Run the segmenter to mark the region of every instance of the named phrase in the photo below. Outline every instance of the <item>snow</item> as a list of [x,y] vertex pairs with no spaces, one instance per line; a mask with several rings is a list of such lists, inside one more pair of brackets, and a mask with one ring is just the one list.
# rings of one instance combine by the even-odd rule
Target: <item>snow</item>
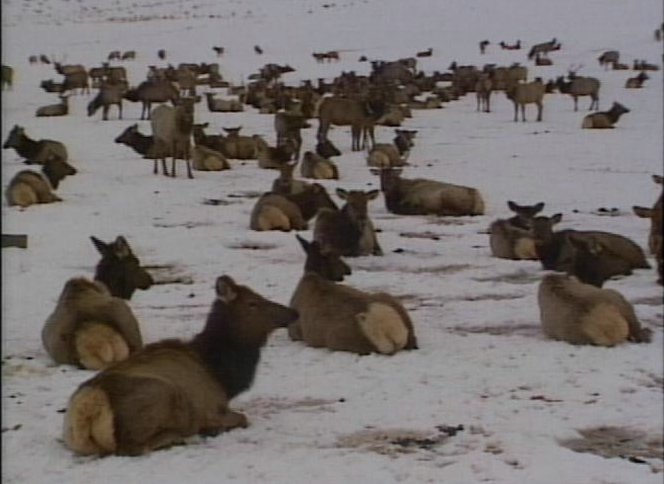
[[[662,17],[662,2],[489,0],[333,0],[230,0],[223,2],[199,0],[54,0],[47,2],[3,0],[2,58],[15,69],[15,89],[3,92],[3,141],[15,123],[25,127],[29,136],[64,141],[79,174],[63,181],[58,191],[64,202],[21,209],[2,204],[3,233],[28,233],[29,249],[2,249],[2,399],[3,481],[9,483],[112,482],[171,483],[267,482],[466,483],[661,483],[663,468],[661,455],[638,462],[569,450],[560,441],[580,437],[579,430],[602,426],[624,427],[661,442],[664,410],[662,395],[662,289],[652,269],[606,283],[631,301],[642,324],[654,331],[653,343],[610,348],[577,347],[547,339],[540,330],[535,290],[544,272],[537,261],[508,261],[490,257],[486,228],[494,218],[509,216],[506,200],[526,204],[546,201],[545,214],[564,213],[562,228],[589,228],[621,233],[647,248],[648,223],[632,214],[631,205],[651,205],[659,192],[649,176],[662,170],[662,74],[653,71],[643,89],[625,90],[624,83],[635,71],[604,71],[595,60],[604,49],[618,49],[624,62],[643,59],[660,64],[662,48],[652,37]],[[487,202],[486,216],[447,218],[389,215],[380,197],[369,206],[385,256],[348,259],[353,271],[346,283],[367,290],[386,290],[402,298],[414,322],[421,349],[392,356],[360,356],[310,348],[290,340],[284,330],[275,331],[264,350],[253,387],[231,403],[250,418],[250,427],[137,458],[84,458],[73,455],[60,441],[63,413],[70,395],[92,372],[52,364],[41,345],[40,332],[66,280],[75,276],[92,277],[98,256],[88,236],[110,241],[122,233],[145,265],[173,266],[169,277],[191,278],[191,284],[163,284],[136,293],[130,302],[147,343],[168,337],[189,338],[199,331],[212,301],[214,278],[225,273],[275,301],[287,304],[303,268],[304,254],[291,233],[249,231],[249,215],[255,200],[246,194],[268,190],[276,173],[238,160],[229,172],[199,172],[189,181],[180,163],[176,180],[152,174],[152,164],[112,140],[131,123],[150,133],[137,104],[126,103],[124,120],[86,117],[87,94],[71,97],[72,114],[60,119],[34,118],[36,108],[55,100],[37,86],[42,79],[60,79],[51,66],[28,65],[28,55],[44,53],[72,64],[99,65],[111,50],[137,50],[137,60],[124,62],[133,85],[143,79],[149,65],[185,62],[220,62],[223,77],[238,84],[268,61],[296,67],[284,80],[293,85],[303,79],[332,78],[345,69],[367,74],[368,66],[357,58],[394,60],[433,46],[433,57],[418,59],[419,69],[445,71],[453,59],[464,65],[527,63],[530,77],[554,78],[572,68],[601,79],[600,108],[607,109],[615,99],[631,109],[611,131],[580,130],[589,100],[582,97],[578,113],[568,95],[546,95],[543,121],[537,124],[533,106],[527,108],[528,123],[514,123],[512,106],[501,92],[492,96],[492,114],[477,113],[473,94],[445,105],[443,110],[416,111],[403,127],[419,130],[405,175],[431,178],[477,187]],[[344,153],[338,160],[342,180],[324,182],[328,190],[378,187],[361,154],[350,152],[350,130],[336,127],[329,136]],[[210,121],[209,133],[242,124],[244,133],[261,135],[274,144],[273,117],[250,110],[236,114],[209,113],[203,103],[196,109],[196,122]],[[551,67],[536,67],[525,58],[530,45],[554,38],[563,43]],[[2,192],[14,174],[25,167],[13,150],[2,150]],[[310,53],[337,49],[342,55],[339,63],[317,64]],[[502,51],[496,44],[522,39],[522,51]],[[317,122],[304,133],[305,149],[312,149]],[[402,237],[405,232],[434,233],[438,239]],[[377,140],[390,141],[393,130],[380,126]],[[619,209],[619,216],[597,216],[599,207]],[[460,425],[464,428],[449,437],[437,427]],[[486,55],[479,55],[478,41],[490,39]],[[229,205],[205,205],[204,199],[227,199]],[[210,47],[224,46],[227,52],[219,60]],[[168,50],[166,62],[156,58],[159,47]],[[262,57],[252,52],[255,43],[264,48]]]

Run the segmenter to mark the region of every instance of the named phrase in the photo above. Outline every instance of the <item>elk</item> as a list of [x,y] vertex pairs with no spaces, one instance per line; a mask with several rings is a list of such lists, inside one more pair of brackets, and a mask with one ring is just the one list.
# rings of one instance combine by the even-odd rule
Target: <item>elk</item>
[[123,52],[120,60],[135,60],[136,56],[136,52],[133,50],[129,50],[131,51],[127,51]]
[[634,77],[628,78],[625,84],[625,88],[642,88],[645,81],[649,79],[649,77],[646,73],[642,71],[638,75]]
[[76,174],[77,170],[67,162],[58,157],[52,157],[46,161],[42,167],[42,173],[47,179],[53,189],[57,189],[61,181],[68,176],[72,176]]
[[619,63],[620,55],[619,51],[615,50],[609,50],[611,51],[606,51],[601,54],[598,58],[598,63],[599,61],[600,66],[605,66],[605,69],[608,69],[613,63],[614,67],[616,63]]
[[24,157],[26,164],[45,164],[49,159],[58,158],[63,161],[67,161],[68,157],[67,150],[64,144],[58,141],[48,139],[34,140],[25,134],[25,129],[18,125],[14,125],[3,145],[4,149],[13,148],[19,156]]
[[432,55],[433,50],[432,48],[428,48],[428,49],[424,51],[420,51],[416,53],[416,57],[431,57]]
[[116,51],[112,51],[108,54],[107,59],[108,61],[115,60],[121,60],[121,52],[118,50],[114,50]]
[[586,115],[583,119],[581,127],[585,129],[609,129],[614,128],[614,124],[619,120],[622,115],[630,112],[630,110],[621,104],[616,102],[615,101],[609,111],[598,112]]
[[60,95],[59,98],[61,101],[60,103],[43,106],[38,108],[35,115],[38,117],[47,117],[64,116],[69,114],[68,95]]
[[479,43],[480,54],[484,54],[487,46],[491,44],[490,43],[488,40],[484,40],[480,42]]
[[226,170],[231,168],[229,162],[223,154],[219,152],[202,145],[196,145],[192,150],[192,167],[194,170],[205,171],[219,171]]
[[8,205],[24,208],[34,204],[41,204],[57,202],[63,200],[53,193],[51,185],[46,178],[39,173],[32,170],[22,170],[15,175],[11,180],[7,188],[5,193]]
[[[374,133],[374,125],[384,113],[385,105],[382,101],[371,102],[367,100],[362,100],[339,97],[329,97],[323,99],[319,107],[319,125],[317,137],[318,141],[322,141],[328,138],[328,132],[331,125],[351,125],[352,151],[359,151],[367,146],[367,138],[371,138],[371,145],[375,144]],[[362,147],[359,141],[362,136]]]
[[584,77],[573,75],[568,76],[570,80],[566,83],[563,77],[558,77],[556,80],[556,85],[561,93],[571,95],[574,100],[574,111],[578,111],[578,98],[584,96],[590,96],[591,98],[590,110],[599,108],[599,91],[601,84],[599,80],[593,77]]
[[330,158],[334,156],[340,156],[341,152],[334,145],[329,139],[325,138],[326,139],[319,139],[315,148],[315,153],[324,158]]
[[147,118],[149,121],[151,114],[151,107],[152,103],[161,103],[170,101],[174,105],[180,97],[178,90],[169,80],[155,80],[153,81],[144,81],[136,88],[129,89],[124,94],[124,98],[132,102],[142,102],[141,120]]
[[57,83],[50,79],[41,81],[40,86],[44,90],[49,93],[63,93],[65,89],[64,83]]
[[88,116],[93,116],[100,107],[102,108],[102,120],[108,120],[108,117],[110,106],[115,105],[118,107],[118,119],[122,119],[122,102],[127,88],[125,83],[118,83],[104,82],[101,86],[95,98],[88,104],[87,108]]
[[540,66],[549,66],[553,65],[553,61],[545,55],[540,55],[538,52],[535,57],[535,65]]
[[122,299],[112,296],[104,284],[81,277],[69,279],[64,286],[55,309],[47,319],[41,333],[43,346],[55,363],[73,365],[92,370],[98,370],[125,359],[131,354],[142,348],[143,344],[138,322],[127,303]]
[[490,99],[493,87],[493,83],[489,74],[485,73],[481,73],[478,79],[475,87],[477,103],[477,111],[490,112]]
[[593,345],[610,347],[628,341],[639,343],[649,342],[651,338],[651,329],[642,328],[630,303],[617,291],[610,289],[602,289],[582,282],[571,276],[559,274],[549,274],[544,277],[538,288],[538,302],[542,327],[545,334],[551,338],[577,345]]
[[337,165],[332,161],[310,151],[305,151],[300,167],[301,176],[305,178],[320,179],[339,179],[339,174]]
[[[658,273],[658,283],[662,284],[664,280],[664,248],[662,231],[663,229],[663,213],[662,192],[651,209],[639,206],[633,206],[633,211],[638,217],[650,219],[650,229],[648,241],[649,252],[654,255],[656,260]],[[664,180],[663,176],[653,175],[653,182],[663,185]]]
[[477,189],[433,180],[419,178],[413,179],[401,178],[402,168],[388,168],[374,171],[380,175],[381,189],[385,199],[385,206],[390,213],[402,215],[424,215],[429,214],[454,216],[475,215],[483,215],[485,210],[483,198]]
[[194,98],[181,98],[176,107],[160,105],[151,112],[151,125],[155,143],[155,148],[161,155],[163,175],[168,175],[166,168],[166,157],[168,152],[172,156],[171,173],[172,178],[176,176],[175,164],[176,156],[181,154],[187,165],[188,178],[193,179],[190,160],[190,152],[192,131],[194,122]]
[[[145,135],[139,132],[138,128],[138,124],[134,124],[125,129],[114,141],[130,147],[139,154],[144,155],[151,153],[154,142],[154,137],[149,135]],[[157,165],[155,161],[154,173],[157,174]]]
[[531,60],[538,54],[546,54],[551,51],[560,49],[560,45],[557,41],[555,37],[550,41],[541,43],[533,45],[531,49],[528,54],[528,59]]
[[309,242],[296,234],[297,239],[307,254],[303,274],[295,289],[289,305],[298,312],[299,318],[288,326],[289,337],[295,341],[303,341],[307,346],[328,348],[333,351],[345,351],[363,355],[374,353],[392,355],[402,350],[417,350],[417,341],[414,333],[413,324],[406,310],[397,298],[386,293],[369,293],[336,282],[342,282],[345,276],[351,274],[351,269],[340,257],[338,253],[324,250],[317,241]]
[[286,142],[286,140],[292,140],[295,144],[295,151],[294,155],[295,159],[299,159],[302,142],[301,130],[311,126],[307,121],[305,116],[282,111],[275,113],[274,120],[274,126],[276,134],[276,141],[278,146]]
[[7,89],[12,90],[13,86],[14,69],[11,67],[3,64],[1,67],[1,77],[0,75],[1,83],[1,89],[3,90]]
[[135,254],[125,238],[121,236],[116,237],[115,241],[107,243],[91,235],[91,241],[102,257],[96,265],[94,280],[103,283],[108,289],[112,296],[127,300],[130,300],[136,289],[146,290],[154,284],[154,280],[147,270],[141,266],[141,262]]
[[525,108],[526,104],[536,104],[538,112],[537,121],[542,121],[543,102],[542,103],[545,92],[545,87],[540,78],[528,83],[514,83],[506,88],[505,93],[508,99],[512,100],[514,107],[514,121],[518,122],[518,114],[519,106],[521,109],[521,117],[523,122],[525,122]]
[[275,147],[269,146],[265,140],[258,135],[254,135],[253,137],[255,141],[258,166],[265,169],[279,169],[284,164],[294,159],[296,152],[296,144],[294,140],[290,139],[286,139],[282,144]]
[[515,212],[514,216],[508,219],[499,219],[492,222],[489,228],[491,253],[494,257],[516,260],[538,260],[537,254],[531,226],[532,219],[543,209],[545,204],[542,202],[532,205],[520,205],[510,200],[506,203],[510,209]]
[[314,225],[314,238],[321,246],[322,250],[329,251],[337,251],[341,256],[352,257],[371,255],[381,256],[383,252],[377,240],[373,224],[368,214],[368,202],[377,198],[380,192],[376,190],[365,191],[359,190],[353,190],[347,191],[337,187],[336,194],[346,202],[339,210],[326,208],[319,211]]
[[582,231],[567,229],[554,232],[552,227],[562,220],[562,214],[558,213],[550,217],[542,216],[534,217],[531,222],[532,229],[537,255],[544,269],[562,271],[578,277],[584,282],[600,285],[607,279],[616,275],[631,275],[633,269],[646,268],[650,267],[642,250],[637,244],[622,235],[601,231]]
[[216,53],[217,57],[221,57],[224,53],[225,51],[224,47],[217,46],[213,46],[212,49],[215,53]]
[[368,152],[367,159],[368,166],[383,168],[398,167],[406,165],[410,153],[410,149],[414,146],[414,141],[417,131],[411,130],[395,129],[395,137],[392,144],[384,143],[375,144],[373,148]]
[[262,347],[272,332],[295,321],[298,316],[296,311],[262,297],[248,287],[237,284],[230,276],[224,275],[215,281],[215,298],[202,331],[188,341],[169,339],[150,344],[124,361],[105,369],[80,385],[69,400],[64,421],[64,440],[66,445],[78,455],[138,455],[176,444],[193,435],[211,435],[249,425],[246,416],[229,408],[229,401],[252,386]]
[[279,176],[273,181],[272,188],[272,192],[283,194],[296,194],[312,186],[311,184],[302,180],[298,180],[294,179],[294,171],[298,161],[290,161],[282,164],[278,168],[280,172]]
[[520,40],[517,40],[516,42],[512,44],[508,44],[503,41],[499,42],[500,47],[504,50],[518,50],[522,47],[521,46]]
[[259,142],[257,137],[240,135],[241,126],[237,127],[231,128],[223,128],[227,135],[223,140],[223,147],[222,151],[228,158],[235,159],[240,159],[244,160],[249,159],[257,159],[258,155],[258,144]]
[[157,51],[157,55],[160,60],[165,60],[167,55],[167,53],[165,49],[160,49]]

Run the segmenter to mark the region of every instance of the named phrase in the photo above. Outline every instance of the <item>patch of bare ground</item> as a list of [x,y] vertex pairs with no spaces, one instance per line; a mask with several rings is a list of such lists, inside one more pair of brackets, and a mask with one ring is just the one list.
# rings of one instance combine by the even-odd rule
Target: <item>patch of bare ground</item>
[[559,444],[576,452],[595,454],[606,458],[622,458],[638,464],[648,464],[654,472],[662,472],[662,464],[664,460],[664,447],[662,434],[660,429],[658,434],[652,434],[624,427],[602,426],[577,430],[583,437],[559,441]]
[[[404,267],[391,268],[389,269],[404,273],[421,274],[451,274],[463,271],[475,267],[469,264],[450,264],[446,265],[439,265],[420,267]],[[387,267],[375,266],[360,267],[363,271],[372,272],[384,272]]]
[[267,417],[286,411],[306,413],[335,412],[333,405],[346,402],[343,398],[334,400],[330,399],[305,398],[300,399],[257,397],[245,403],[242,407],[242,411],[254,416]]
[[237,192],[231,193],[226,196],[229,198],[247,198],[249,199],[258,198],[265,192],[253,191],[241,191]]
[[183,227],[189,229],[200,227],[208,227],[214,224],[210,220],[205,222],[196,222],[174,223],[164,223],[158,222],[153,224],[154,227],[159,228],[172,228]]
[[236,201],[231,201],[223,199],[221,199],[205,198],[202,203],[203,205],[220,206],[227,206],[229,205],[241,203],[242,202]]
[[232,249],[255,250],[267,250],[274,249],[278,247],[276,244],[265,243],[261,242],[247,241],[236,242],[238,243],[229,244],[225,247]]
[[469,224],[474,222],[471,219],[461,218],[435,217],[428,217],[426,222],[433,225],[456,226],[460,226]]
[[479,277],[473,279],[479,282],[503,282],[513,284],[528,284],[538,282],[541,278],[541,274],[522,270],[520,270],[515,272],[486,277]]
[[534,337],[541,334],[541,328],[539,325],[527,324],[505,324],[501,325],[496,325],[488,326],[484,325],[480,326],[454,326],[447,329],[449,332],[462,335],[475,334],[486,334],[498,336],[510,336],[514,335],[530,337]]
[[410,454],[422,451],[434,451],[445,443],[459,432],[464,430],[463,425],[452,426],[438,425],[435,431],[426,431],[406,429],[379,429],[369,428],[341,436],[337,439],[336,447],[357,449],[367,452],[372,452],[392,457],[397,457],[404,454]]

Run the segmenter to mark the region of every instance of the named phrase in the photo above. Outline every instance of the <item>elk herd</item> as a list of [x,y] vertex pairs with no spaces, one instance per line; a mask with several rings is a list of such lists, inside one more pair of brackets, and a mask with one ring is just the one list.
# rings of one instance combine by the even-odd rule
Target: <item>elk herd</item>
[[[485,200],[477,188],[417,176],[409,161],[416,157],[416,130],[400,127],[415,109],[439,109],[445,103],[475,91],[478,112],[490,113],[490,94],[501,90],[514,106],[514,121],[526,121],[526,105],[537,106],[537,122],[543,119],[544,94],[554,91],[571,96],[577,112],[579,97],[590,97],[589,110],[599,110],[600,80],[571,73],[545,84],[541,78],[529,79],[524,65],[475,67],[453,63],[447,71],[428,74],[417,70],[417,58],[432,57],[432,47],[411,58],[372,62],[369,76],[344,71],[330,83],[322,79],[295,87],[281,83],[281,75],[293,68],[267,63],[248,85],[234,86],[222,80],[218,64],[185,64],[163,68],[149,67],[147,78],[132,88],[124,70],[108,62],[137,59],[136,51],[112,52],[101,67],[53,64],[63,82],[43,81],[42,86],[57,94],[61,102],[39,108],[36,116],[67,116],[69,97],[98,90],[87,109],[91,117],[102,107],[102,121],[108,120],[110,107],[117,106],[117,118],[123,119],[123,101],[143,103],[140,118],[150,120],[151,134],[140,133],[138,123],[127,127],[113,139],[154,164],[153,171],[176,177],[176,159],[185,160],[189,179],[195,171],[231,170],[236,160],[256,160],[256,167],[278,172],[271,188],[254,203],[247,228],[256,231],[299,231],[313,228],[312,240],[295,235],[302,250],[303,271],[287,307],[267,299],[225,275],[216,278],[212,305],[202,330],[189,341],[167,339],[144,345],[140,324],[128,303],[136,289],[148,290],[155,282],[122,235],[109,244],[92,236],[91,241],[102,256],[93,279],[78,276],[67,281],[42,331],[42,345],[53,361],[99,372],[76,388],[67,405],[63,441],[74,452],[85,455],[138,455],[181,442],[192,435],[210,435],[248,425],[247,417],[229,408],[229,401],[251,386],[262,349],[273,330],[286,327],[291,340],[313,347],[354,353],[390,355],[419,348],[415,324],[400,299],[386,292],[367,292],[344,282],[353,270],[344,258],[384,255],[371,216],[371,204],[382,196],[386,211],[399,216],[477,217],[485,213]],[[549,337],[575,344],[613,346],[626,341],[649,342],[652,330],[641,326],[629,301],[616,291],[601,286],[612,277],[651,267],[641,247],[622,235],[596,230],[554,230],[564,215],[542,216],[545,204],[524,205],[508,200],[513,216],[493,221],[488,230],[491,255],[503,259],[540,261],[543,269],[558,272],[543,276],[537,294],[543,332]],[[65,177],[76,174],[63,144],[55,139],[32,139],[16,124],[2,147],[13,148],[26,164],[41,165],[41,171],[21,170],[6,188],[7,204],[25,208],[33,204],[62,201],[54,192]],[[349,149],[366,153],[367,172],[378,176],[381,189],[361,190],[336,187],[339,205],[318,180],[344,180],[343,164],[331,159],[343,154],[328,137],[333,125],[350,127]],[[210,123],[195,123],[200,85],[210,87],[204,96],[209,113],[233,113],[251,109],[274,116],[275,147],[261,136],[240,134],[242,126],[225,126],[224,133],[206,134]],[[662,194],[652,207],[633,207],[636,215],[650,220],[649,246],[662,284]],[[615,101],[609,111],[587,114],[580,125],[584,128],[612,128],[628,109]],[[562,46],[555,38],[532,46],[526,58],[540,65]],[[653,66],[639,60],[637,77],[628,79],[626,88],[641,88]],[[599,58],[600,65],[619,70],[619,51],[606,51]],[[303,134],[316,120],[315,149],[302,152]],[[394,125],[393,143],[376,143],[375,131]],[[339,61],[338,50],[312,54],[316,63]],[[13,69],[2,65],[2,89],[13,87]],[[219,99],[211,87],[225,87],[232,98]],[[500,41],[501,49],[520,50],[522,41],[510,44]],[[424,105],[417,98],[426,92],[436,101]],[[487,39],[479,44],[484,55],[491,44]],[[224,47],[211,48],[218,58],[224,54]],[[301,179],[294,177],[299,164]]]

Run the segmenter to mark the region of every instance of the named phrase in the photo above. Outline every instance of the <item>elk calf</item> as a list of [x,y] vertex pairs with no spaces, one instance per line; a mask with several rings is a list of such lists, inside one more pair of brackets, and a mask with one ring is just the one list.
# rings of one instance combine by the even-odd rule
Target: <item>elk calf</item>
[[70,364],[93,370],[99,370],[113,363],[123,360],[142,347],[142,339],[138,323],[130,308],[124,300],[112,296],[104,284],[83,278],[73,278],[66,283],[54,311],[48,318],[42,330],[42,343],[47,352],[57,364]]
[[617,291],[609,289],[602,289],[580,282],[576,278],[565,275],[551,274],[545,276],[538,289],[538,300],[542,329],[548,337],[577,345],[587,344],[610,347],[628,340],[634,342],[650,342],[651,331],[641,326],[635,315],[632,305]]
[[372,353],[391,355],[399,351],[417,349],[417,343],[411,319],[402,304],[394,297],[386,293],[367,293],[346,285],[336,284],[352,272],[347,264],[341,259],[337,252],[324,250],[317,241],[308,242],[301,237],[296,236],[307,255],[303,274],[291,298],[290,306],[298,312],[299,318],[288,327],[290,339],[297,341],[303,341],[307,346],[327,348],[334,351],[346,351],[364,355]]
[[270,333],[295,321],[298,315],[296,311],[266,299],[245,286],[237,285],[230,276],[220,276],[215,283],[216,298],[208,315],[204,330],[189,341],[170,339],[148,345],[124,361],[105,369],[79,386],[69,400],[64,421],[64,442],[71,450],[81,455],[139,455],[182,442],[185,438],[196,435],[211,435],[248,425],[247,416],[229,409],[229,401],[252,386],[261,351]]

